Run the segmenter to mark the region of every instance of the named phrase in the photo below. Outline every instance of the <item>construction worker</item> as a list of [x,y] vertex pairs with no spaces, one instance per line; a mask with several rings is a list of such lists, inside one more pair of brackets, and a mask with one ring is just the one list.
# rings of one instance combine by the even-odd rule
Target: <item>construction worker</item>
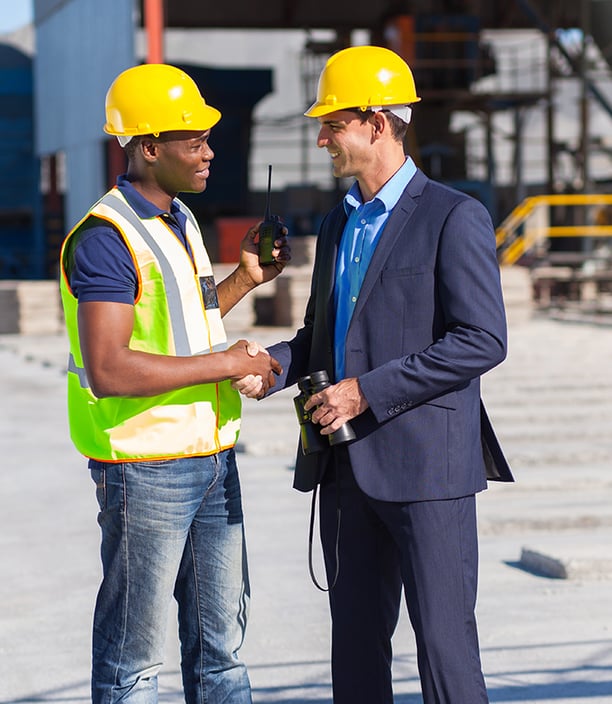
[[294,384],[301,376],[324,370],[333,384],[311,396],[305,406],[323,436],[329,438],[348,422],[357,437],[346,444],[331,444],[312,454],[298,453],[294,486],[303,491],[320,490],[320,522],[332,619],[332,672],[334,704],[393,704],[391,639],[398,620],[402,588],[416,637],[418,665],[425,704],[482,704],[488,700],[480,662],[475,610],[478,564],[475,494],[485,489],[487,478],[512,479],[480,400],[480,375],[501,362],[506,351],[506,326],[492,224],[486,209],[476,200],[429,179],[405,153],[403,143],[417,95],[411,69],[397,54],[383,47],[361,46],[342,50],[327,61],[319,80],[317,99],[305,114],[320,121],[317,145],[329,152],[334,176],[355,179],[343,201],[328,214],[321,225],[304,325],[292,340],[268,348],[285,369],[274,390]]
[[116,136],[128,156],[128,169],[67,236],[61,252],[61,291],[69,338],[68,403],[71,436],[78,450],[87,457],[99,500],[103,577],[96,603],[93,627],[92,701],[97,704],[157,702],[157,676],[163,661],[168,608],[173,595],[177,599],[184,690],[187,703],[252,702],[247,671],[236,655],[244,635],[249,594],[240,489],[234,449],[240,426],[240,397],[231,382],[247,377],[259,389],[268,390],[281,366],[257,344],[241,340],[228,347],[222,317],[252,288],[277,276],[290,258],[285,235],[275,241],[273,264],[263,267],[258,262],[258,225],[250,229],[243,241],[238,268],[217,286],[195,217],[176,196],[180,192],[204,192],[214,156],[208,138],[222,114],[205,102],[192,78],[174,66],[152,64],[130,68],[115,79],[107,93],[105,132]]

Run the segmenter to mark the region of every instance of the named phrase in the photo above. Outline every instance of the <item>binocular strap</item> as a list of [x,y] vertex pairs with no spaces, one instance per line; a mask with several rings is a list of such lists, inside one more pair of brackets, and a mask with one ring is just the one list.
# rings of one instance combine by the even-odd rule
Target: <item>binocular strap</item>
[[335,480],[336,488],[336,506],[337,520],[335,546],[335,573],[331,584],[328,583],[328,587],[321,586],[314,572],[313,561],[313,540],[315,519],[316,501],[319,487],[319,483],[315,485],[312,496],[310,518],[308,546],[308,566],[311,579],[315,587],[321,591],[328,592],[335,586],[338,578],[340,565],[339,558],[339,541],[341,521],[340,494],[339,467],[338,469],[335,451],[333,453],[336,464]]

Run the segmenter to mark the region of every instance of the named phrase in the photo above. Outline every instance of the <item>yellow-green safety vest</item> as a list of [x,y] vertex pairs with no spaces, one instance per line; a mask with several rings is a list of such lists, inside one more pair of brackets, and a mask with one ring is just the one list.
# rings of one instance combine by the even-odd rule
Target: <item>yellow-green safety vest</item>
[[193,261],[180,241],[160,216],[141,220],[116,186],[108,192],[69,233],[62,247],[60,288],[70,346],[68,370],[68,412],[71,437],[77,449],[89,458],[112,462],[147,459],[161,459],[214,454],[235,445],[240,430],[241,398],[228,381],[191,386],[151,397],[96,397],[90,388],[83,362],[77,323],[78,302],[70,287],[69,276],[72,238],[87,218],[93,215],[109,222],[120,232],[133,258],[138,278],[138,292],[134,307],[134,327],[129,345],[131,349],[162,355],[189,356],[221,351],[227,348],[227,340],[219,309],[212,268],[195,218],[184,204],[175,199],[187,219],[186,235],[193,254]]

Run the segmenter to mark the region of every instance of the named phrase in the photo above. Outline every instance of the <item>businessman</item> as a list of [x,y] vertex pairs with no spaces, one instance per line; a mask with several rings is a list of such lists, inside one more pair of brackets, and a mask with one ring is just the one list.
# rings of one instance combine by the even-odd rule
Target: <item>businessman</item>
[[320,76],[317,100],[305,114],[319,121],[318,147],[328,150],[335,176],[355,179],[346,196],[324,219],[318,237],[310,297],[303,326],[292,340],[272,346],[269,351],[284,367],[274,390],[292,385],[305,374],[324,369],[334,384],[311,397],[306,407],[325,437],[350,421],[356,440],[311,454],[298,453],[294,486],[303,492],[320,489],[320,521],[332,620],[332,668],[334,704],[393,704],[391,638],[398,621],[402,587],[415,636],[424,704],[482,704],[488,700],[480,659],[475,611],[478,563],[475,495],[486,488],[487,479],[513,480],[480,399],[480,376],[503,360],[506,353],[506,324],[491,219],[478,201],[429,179],[404,152],[403,142],[417,96],[411,70],[398,55],[382,47],[362,46],[342,50],[330,58]]

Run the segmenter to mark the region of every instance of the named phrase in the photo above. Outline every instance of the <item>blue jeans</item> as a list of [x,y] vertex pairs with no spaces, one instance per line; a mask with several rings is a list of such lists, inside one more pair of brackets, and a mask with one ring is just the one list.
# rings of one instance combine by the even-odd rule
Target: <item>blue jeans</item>
[[96,704],[154,704],[157,700],[157,675],[162,665],[169,605],[173,595],[177,599],[183,687],[187,704],[251,704],[250,686],[245,666],[236,656],[244,637],[249,597],[249,589],[239,477],[234,453],[232,449],[212,456],[114,464],[89,461],[100,510],[98,521],[101,527],[103,576],[95,608],[93,632],[92,702]]

